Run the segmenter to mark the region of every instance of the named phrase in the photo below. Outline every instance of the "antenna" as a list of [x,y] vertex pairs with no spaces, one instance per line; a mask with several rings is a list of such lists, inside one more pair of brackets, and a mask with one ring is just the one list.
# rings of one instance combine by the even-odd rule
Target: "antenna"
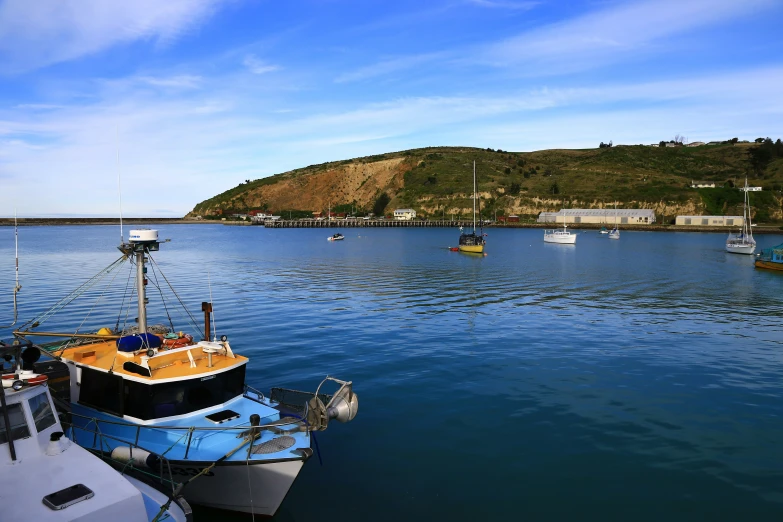
[[19,283],[19,270],[18,247],[18,233],[17,212],[15,208],[14,221],[15,249],[15,284],[13,292],[13,298],[14,318],[12,323],[8,325],[0,325],[0,327],[7,328],[13,327],[16,324],[18,315],[17,300],[17,293],[21,290],[21,286]]
[[115,134],[117,150],[117,172],[118,186],[119,208],[120,227],[121,237],[121,244],[125,243],[124,242],[123,226],[122,217],[122,207],[121,188],[120,165],[119,151],[118,130],[115,126]]

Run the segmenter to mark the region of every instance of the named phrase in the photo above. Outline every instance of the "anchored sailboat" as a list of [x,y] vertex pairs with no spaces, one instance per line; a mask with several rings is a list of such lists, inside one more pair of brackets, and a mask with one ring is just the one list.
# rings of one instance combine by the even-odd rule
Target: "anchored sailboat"
[[756,244],[752,234],[751,213],[749,198],[748,183],[746,177],[744,190],[743,217],[743,221],[741,229],[738,234],[729,234],[726,243],[726,251],[731,253],[751,255],[755,252]]
[[620,238],[620,232],[617,226],[617,204],[615,201],[615,222],[614,227],[609,233],[608,237],[611,239],[619,240]]
[[473,229],[472,233],[463,233],[460,235],[458,248],[460,252],[475,253],[483,253],[486,241],[485,240],[482,226],[480,234],[476,234],[476,206],[478,197],[476,183],[476,166],[474,160],[473,167]]

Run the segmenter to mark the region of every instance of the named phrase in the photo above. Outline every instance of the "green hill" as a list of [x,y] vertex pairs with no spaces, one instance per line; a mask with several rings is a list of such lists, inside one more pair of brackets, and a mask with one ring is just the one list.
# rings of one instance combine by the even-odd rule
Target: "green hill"
[[[189,215],[213,216],[256,209],[270,210],[276,213],[293,212],[301,216],[313,211],[354,210],[359,213],[371,212],[382,193],[391,200],[385,208],[386,214],[395,208],[414,208],[424,218],[468,214],[472,206],[472,164],[476,165],[482,212],[487,217],[504,214],[533,215],[562,208],[611,208],[616,200],[620,208],[653,208],[661,220],[670,221],[677,214],[705,214],[726,215],[741,214],[742,193],[733,187],[742,185],[747,175],[750,186],[762,186],[764,191],[750,193],[756,221],[783,221],[783,145],[770,141],[764,143],[730,143],[689,147],[619,146],[580,150],[548,150],[525,153],[461,147],[439,147],[418,149],[316,165],[242,184],[197,205]],[[715,189],[692,189],[692,181],[715,181]]]

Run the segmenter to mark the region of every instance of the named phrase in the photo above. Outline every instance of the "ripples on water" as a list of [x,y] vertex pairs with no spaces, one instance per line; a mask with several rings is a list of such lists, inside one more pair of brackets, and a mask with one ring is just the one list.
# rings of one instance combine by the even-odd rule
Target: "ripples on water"
[[[541,230],[489,230],[487,257],[473,257],[447,251],[457,240],[458,230],[347,229],[345,242],[326,242],[330,230],[288,230],[202,225],[160,227],[161,237],[172,237],[154,257],[200,323],[200,302],[213,293],[218,334],[228,334],[236,351],[250,356],[249,384],[265,389],[275,385],[312,389],[326,373],[353,380],[361,398],[361,412],[353,424],[332,426],[318,438],[324,464],[308,463],[276,518],[287,521],[342,520],[781,520],[783,469],[781,402],[783,391],[782,275],[752,269],[752,258],[724,253],[720,234],[624,232],[618,243],[593,232],[580,234],[577,246],[543,244]],[[21,318],[29,319],[118,257],[115,227],[29,227],[20,229]],[[89,315],[84,331],[115,323],[129,272],[124,268],[113,281],[120,294],[76,302],[46,323],[45,329],[69,329]],[[13,230],[0,227],[0,287],[11,289],[13,276]],[[162,323],[166,314],[152,285],[150,312]],[[760,247],[781,243],[781,236],[760,236]],[[182,314],[173,316],[177,328],[189,329]],[[211,512],[198,511],[199,520],[222,518]],[[0,302],[10,312],[10,292]],[[90,294],[97,298],[106,288],[99,285]]]

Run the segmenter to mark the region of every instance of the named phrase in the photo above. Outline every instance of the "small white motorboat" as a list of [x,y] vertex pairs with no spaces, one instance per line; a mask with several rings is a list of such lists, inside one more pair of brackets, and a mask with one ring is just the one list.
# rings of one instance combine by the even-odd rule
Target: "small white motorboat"
[[0,475],[0,519],[9,520],[63,521],[68,520],[107,520],[141,522],[160,520],[186,522],[192,519],[191,509],[183,499],[177,497],[169,503],[169,496],[140,481],[121,474],[111,466],[67,438],[55,410],[47,383],[47,376],[22,369],[22,361],[30,357],[22,354],[21,348],[37,352],[30,342],[20,345],[7,345],[0,342],[0,355],[15,357],[14,368],[9,369],[1,363],[2,383],[0,390],[0,466],[4,471]]
[[327,238],[329,242],[330,241],[335,241],[344,240],[344,236],[341,234],[339,233],[337,233]]
[[544,237],[544,241],[548,243],[563,244],[575,244],[576,239],[576,235],[567,230],[567,226],[565,222],[565,216],[564,219],[564,224],[562,229],[545,230]]

